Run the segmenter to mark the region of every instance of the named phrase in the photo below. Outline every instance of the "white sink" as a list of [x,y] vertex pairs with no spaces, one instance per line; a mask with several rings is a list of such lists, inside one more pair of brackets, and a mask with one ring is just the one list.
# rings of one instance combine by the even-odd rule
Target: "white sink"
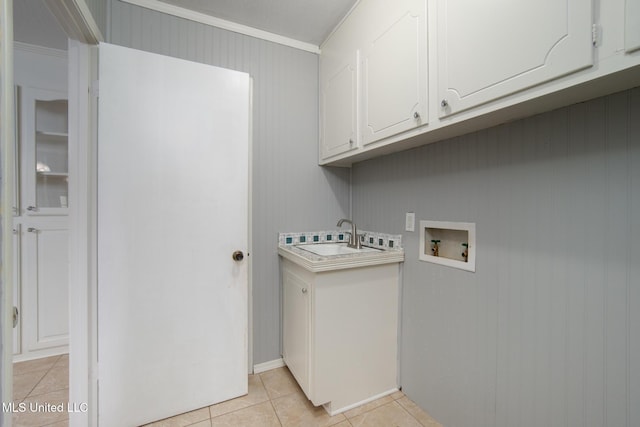
[[349,248],[346,243],[322,243],[320,244],[315,244],[297,245],[296,247],[321,256],[342,255],[358,253],[375,252],[381,251],[381,249],[372,248],[363,246],[361,249]]

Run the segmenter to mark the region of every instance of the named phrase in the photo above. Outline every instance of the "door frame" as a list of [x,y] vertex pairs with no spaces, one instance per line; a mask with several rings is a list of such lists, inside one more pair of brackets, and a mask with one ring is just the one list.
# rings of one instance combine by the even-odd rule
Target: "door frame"
[[[69,234],[70,285],[69,292],[69,345],[70,351],[69,402],[86,403],[86,412],[70,413],[70,427],[97,426],[97,377],[96,296],[97,292],[96,267],[96,183],[95,169],[98,160],[95,156],[97,107],[97,88],[92,85],[97,76],[97,50],[94,44],[104,40],[84,0],[63,0],[66,7],[58,9],[55,13],[63,29],[70,38],[68,59],[69,71],[69,169],[71,178],[69,184]],[[2,360],[0,371],[3,379],[0,385],[2,398],[13,394],[12,379],[12,313],[13,273],[12,239],[2,239],[2,289],[0,293],[2,348]],[[0,79],[3,104],[0,110],[0,122],[13,124],[14,86],[13,73],[13,0],[0,0]],[[0,135],[0,148],[3,160],[1,167],[3,208],[2,218],[10,218],[13,195],[13,155],[15,135],[12,126],[3,126]],[[249,256],[248,289],[248,356],[249,372],[253,372],[252,263]],[[250,102],[250,117],[248,215],[249,255],[252,251],[252,123],[253,95]],[[12,413],[6,412],[0,419],[5,426],[12,426]],[[2,232],[4,236],[11,235],[12,224],[4,220]]]
[[[1,257],[2,275],[0,279],[2,288],[0,294],[0,326],[2,334],[2,356],[0,362],[0,374],[2,378],[0,386],[3,401],[9,396],[13,397],[13,368],[12,364],[13,354],[13,330],[12,326],[13,300],[13,266],[14,262],[12,233],[13,227],[14,184],[15,148],[16,137],[13,125],[15,114],[15,97],[13,71],[13,0],[0,0],[0,92],[1,96],[0,113],[0,122],[9,125],[0,127],[0,154],[2,158],[1,170],[2,180],[1,196],[2,238]],[[12,426],[12,413],[3,411],[0,420],[3,426]]]
[[[69,175],[75,179],[69,179],[69,279],[70,283],[69,296],[69,340],[70,358],[69,401],[77,405],[86,404],[87,412],[69,413],[70,427],[98,426],[98,384],[97,335],[97,99],[99,95],[97,80],[97,63],[98,47],[70,39],[68,56],[69,60]],[[248,208],[248,296],[248,371],[253,373],[252,280],[252,202],[253,81],[251,78],[249,111]]]

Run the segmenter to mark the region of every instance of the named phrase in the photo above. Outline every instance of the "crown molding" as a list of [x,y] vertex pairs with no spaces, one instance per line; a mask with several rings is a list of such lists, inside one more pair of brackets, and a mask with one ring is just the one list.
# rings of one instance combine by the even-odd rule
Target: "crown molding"
[[156,0],[121,0],[121,1],[148,9],[200,23],[264,40],[316,54],[320,53],[319,46],[279,35],[252,27],[221,19],[216,17],[177,6],[166,3]]
[[45,55],[65,59],[67,58],[67,51],[53,48],[46,47],[20,42],[14,42],[14,49],[26,52],[41,55]]
[[105,40],[87,5],[85,0],[44,0],[48,8],[57,20],[69,38],[89,44],[96,44]]

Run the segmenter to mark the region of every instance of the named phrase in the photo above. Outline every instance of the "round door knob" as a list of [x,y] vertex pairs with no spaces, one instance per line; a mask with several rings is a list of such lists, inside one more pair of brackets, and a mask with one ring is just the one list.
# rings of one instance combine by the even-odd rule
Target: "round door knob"
[[243,252],[238,250],[238,251],[233,252],[232,256],[233,260],[238,262],[243,260],[244,259],[244,255]]

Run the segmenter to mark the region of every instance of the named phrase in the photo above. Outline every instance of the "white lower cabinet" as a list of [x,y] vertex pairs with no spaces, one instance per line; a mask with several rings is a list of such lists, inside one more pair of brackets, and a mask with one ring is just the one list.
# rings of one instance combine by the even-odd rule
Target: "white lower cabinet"
[[22,323],[20,319],[21,313],[21,262],[21,231],[22,229],[21,224],[14,224],[13,233],[13,260],[14,258],[13,269],[13,356],[21,354]]
[[24,223],[21,227],[22,232],[21,281],[21,300],[22,358],[32,358],[67,352],[68,342],[68,236],[67,218],[61,218],[51,218],[38,223]]
[[291,261],[282,259],[283,297],[283,359],[308,398],[315,406],[323,405],[328,412],[333,415],[393,392],[398,389],[397,374],[397,349],[399,273],[398,263],[394,263],[314,273]]

